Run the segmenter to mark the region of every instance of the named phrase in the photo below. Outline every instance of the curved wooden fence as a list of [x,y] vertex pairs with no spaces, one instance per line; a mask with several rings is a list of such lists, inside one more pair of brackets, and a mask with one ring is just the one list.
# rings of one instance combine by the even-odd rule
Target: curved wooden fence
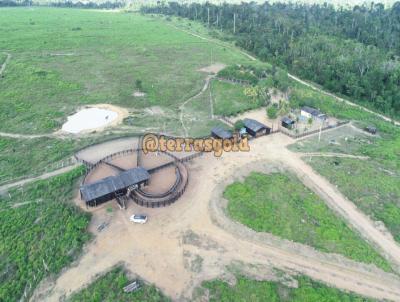
[[[176,172],[177,178],[174,184],[167,192],[159,194],[152,194],[144,192],[139,189],[137,194],[134,190],[131,192],[130,196],[134,202],[141,206],[152,208],[163,207],[167,206],[175,202],[180,197],[183,195],[187,187],[189,179],[189,174],[184,163],[203,154],[201,152],[193,154],[183,158],[179,158],[172,153],[161,151],[160,152],[172,158],[173,162],[167,164],[174,164],[176,167]],[[86,172],[81,184],[85,184],[87,177],[92,170],[96,169],[100,165],[119,157],[143,152],[143,148],[134,148],[131,149],[115,152],[103,158],[94,164],[76,157],[76,160],[86,166]],[[185,180],[177,164],[179,162],[183,166],[186,171],[186,181],[184,185],[180,190],[176,191],[179,186]],[[156,200],[154,199],[166,198],[161,200]]]

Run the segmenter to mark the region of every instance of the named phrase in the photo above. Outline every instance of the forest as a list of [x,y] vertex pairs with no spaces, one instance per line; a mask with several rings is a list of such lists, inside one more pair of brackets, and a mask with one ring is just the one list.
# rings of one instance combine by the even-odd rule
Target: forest
[[210,3],[198,4],[200,3],[182,4],[175,2],[159,2],[157,6],[145,6],[141,8],[142,13],[161,14],[186,18],[204,23],[215,35],[234,42],[238,46],[256,55],[261,59],[286,69],[296,75],[319,84],[332,92],[346,96],[365,106],[395,117],[400,117],[400,66],[399,62],[400,48],[400,2],[396,2],[390,7],[385,8],[384,4],[359,5],[352,8],[336,8],[327,4],[269,3],[258,4],[254,2],[248,3],[215,5]]

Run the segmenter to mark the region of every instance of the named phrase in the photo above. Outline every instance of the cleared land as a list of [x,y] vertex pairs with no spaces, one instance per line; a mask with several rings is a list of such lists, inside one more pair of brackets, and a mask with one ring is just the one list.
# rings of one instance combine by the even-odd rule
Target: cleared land
[[307,188],[293,175],[288,171],[269,174],[252,173],[241,183],[234,183],[227,187],[223,196],[229,200],[228,213],[234,219],[259,232],[268,232],[280,237],[312,246],[324,252],[339,253],[358,261],[368,263],[373,263],[385,270],[390,270],[390,265],[375,251],[346,225],[343,220],[335,215],[316,194]]
[[[374,225],[353,207],[328,183],[301,161],[296,154],[288,151],[285,146],[295,141],[279,133],[252,141],[252,165],[246,153],[227,153],[221,158],[216,158],[211,155],[196,159],[190,167],[191,178],[186,192],[179,201],[167,208],[159,209],[145,209],[151,220],[145,225],[137,227],[128,222],[129,214],[144,210],[130,203],[128,211],[118,211],[115,204],[111,216],[105,207],[97,209],[93,212],[93,221],[90,228],[96,235],[96,241],[89,244],[84,255],[75,266],[68,269],[51,285],[47,285],[47,293],[44,297],[42,291],[36,291],[35,298],[47,301],[57,301],[60,296],[88,284],[98,274],[108,270],[114,265],[123,261],[128,269],[159,288],[173,299],[184,298],[191,300],[193,289],[204,280],[220,277],[233,261],[241,261],[249,265],[259,265],[265,268],[274,266],[289,272],[296,271],[334,286],[368,296],[396,300],[400,299],[400,280],[396,276],[384,272],[371,265],[362,264],[336,254],[323,253],[305,245],[285,240],[267,233],[259,233],[234,222],[225,215],[221,198],[223,190],[229,184],[253,170],[261,172],[272,164],[285,162],[310,188],[325,198],[330,197],[326,201],[347,219],[350,224],[382,248],[383,253],[396,257],[397,252],[391,240],[375,229]],[[110,222],[107,229],[99,234],[96,230],[97,226],[104,221]],[[259,271],[253,278],[268,279]],[[303,170],[310,178],[304,179]]]
[[[5,29],[0,39],[6,42],[12,57],[4,70],[4,78],[0,79],[1,130],[16,133],[16,140],[0,149],[8,152],[25,139],[40,139],[32,136],[19,137],[19,133],[53,133],[78,105],[92,103],[112,103],[128,108],[131,113],[118,133],[153,131],[183,134],[181,111],[189,134],[208,134],[212,121],[213,104],[210,100],[210,88],[202,91],[207,75],[198,70],[218,62],[228,64],[252,62],[260,65],[254,58],[229,45],[178,30],[173,23],[159,17],[149,18],[133,14],[115,14],[78,10],[34,9],[1,9],[0,13],[7,12],[0,24]],[[173,299],[191,299],[193,290],[205,279],[219,278],[228,272],[226,267],[237,261],[271,270],[277,267],[290,273],[299,272],[336,287],[379,299],[400,300],[400,281],[398,276],[384,272],[374,266],[356,262],[340,255],[323,253],[305,245],[285,240],[267,233],[256,232],[226,217],[222,193],[226,186],[253,171],[265,172],[270,164],[285,164],[332,208],[345,218],[346,222],[372,243],[397,271],[400,263],[400,251],[393,239],[342,195],[334,187],[301,160],[300,156],[288,151],[285,147],[295,141],[280,135],[275,135],[253,141],[251,158],[246,154],[226,154],[221,160],[210,156],[198,159],[190,167],[191,177],[187,191],[180,201],[167,209],[148,209],[149,223],[135,228],[128,220],[130,215],[144,210],[130,203],[128,211],[116,211],[116,204],[111,204],[94,210],[89,230],[97,239],[89,243],[76,265],[65,270],[54,282],[46,279],[36,291],[32,301],[55,301],[92,282],[95,277],[123,261],[128,269],[157,286]],[[6,200],[3,205],[12,207],[14,213],[7,208],[0,210],[9,218],[21,208],[28,207],[29,211],[8,224],[7,236],[19,238],[17,248],[4,254],[0,248],[0,259],[11,259],[7,253],[22,250],[15,262],[0,261],[0,271],[18,282],[9,287],[5,285],[6,294],[19,299],[26,288],[28,297],[42,278],[58,271],[75,257],[89,234],[84,232],[88,221],[82,213],[68,210],[57,201],[71,199],[66,191],[75,180],[65,180],[59,177],[28,186],[14,194],[19,202]],[[375,158],[390,171],[398,170],[398,140],[393,139],[395,129],[375,116],[340,102],[302,85],[292,83],[291,106],[312,105],[339,118],[359,120],[361,124],[374,123],[387,135],[385,142],[376,144],[377,148],[366,148],[360,153]],[[33,174],[41,170],[40,163],[47,163],[49,157],[71,155],[78,143],[66,148],[68,153],[49,146],[56,137],[37,146],[33,143],[18,149],[11,164],[4,161],[10,177],[24,174],[29,169],[31,152],[43,152],[34,156]],[[91,162],[117,150],[130,148],[135,139],[129,138],[89,148],[79,153]],[[39,269],[37,275],[23,274],[14,278],[10,275],[19,265],[27,269],[33,264]],[[43,259],[55,250],[60,255],[66,255],[49,269]],[[27,252],[32,237],[42,249],[36,254]],[[91,296],[97,292],[104,293],[104,282],[83,293]],[[51,194],[45,208],[37,207],[42,201],[31,197]],[[312,283],[312,289],[305,294],[306,299],[318,294],[319,284]],[[271,280],[261,269],[249,278]],[[49,229],[58,237],[50,242],[43,239]],[[186,23],[188,29],[197,28],[201,34],[207,34],[207,29]],[[110,223],[100,234],[96,228],[103,222]],[[112,284],[120,275],[112,275],[106,282]],[[40,225],[49,218],[54,224]],[[242,89],[235,86],[231,89],[242,93]],[[26,222],[36,233],[30,234]],[[231,93],[241,103],[241,96]],[[89,141],[83,140],[79,143],[82,147]],[[230,109],[225,103],[221,111]],[[30,214],[42,211],[39,217]],[[326,290],[332,297],[337,293]]]
[[[251,60],[237,51],[206,42],[168,26],[165,20],[130,13],[124,14],[107,14],[97,11],[42,8],[29,9],[25,8],[11,9],[2,7],[2,30],[0,37],[13,57],[8,63],[0,83],[0,131],[27,133],[48,133],[58,129],[65,120],[77,107],[88,104],[109,103],[124,107],[134,112],[132,127],[141,131],[146,128],[161,130],[165,128],[166,132],[179,133],[178,106],[201,90],[206,74],[198,70],[217,62],[227,65],[237,63],[248,64]],[[170,113],[165,117],[149,118],[143,109],[158,106]],[[135,91],[145,92],[144,96],[135,96]],[[11,31],[19,34],[9,35]]]
[[367,156],[367,160],[361,161],[355,159],[334,157],[328,158],[320,158],[309,156],[304,158],[316,171],[327,178],[331,183],[336,184],[341,192],[354,202],[357,207],[377,221],[383,222],[383,232],[389,231],[396,241],[400,242],[400,179],[399,172],[400,155],[399,151],[400,132],[396,127],[379,124],[380,133],[376,136],[370,135],[354,126],[349,126],[329,132],[323,135],[319,143],[316,137],[301,140],[288,148],[300,152],[332,152]]
[[232,115],[256,108],[260,107],[262,105],[257,100],[253,100],[249,97],[244,94],[245,86],[225,82],[216,80],[212,82],[212,88],[213,98],[215,106],[214,110],[216,115]]
[[42,279],[50,275],[59,273],[63,267],[67,266],[81,253],[83,244],[91,237],[86,231],[90,220],[90,216],[80,211],[69,202],[76,190],[76,182],[82,174],[83,169],[76,169],[68,173],[46,180],[36,182],[18,190],[11,190],[9,196],[0,196],[0,235],[2,239],[0,243],[0,270],[1,274],[0,293],[0,301],[10,301],[27,300],[32,294]]

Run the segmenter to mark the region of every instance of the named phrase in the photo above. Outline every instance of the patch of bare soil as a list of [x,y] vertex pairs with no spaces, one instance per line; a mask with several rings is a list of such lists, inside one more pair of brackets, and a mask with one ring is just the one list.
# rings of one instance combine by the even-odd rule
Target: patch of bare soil
[[118,171],[112,167],[106,164],[100,164],[97,168],[91,171],[87,176],[85,180],[85,183],[88,184],[98,181],[104,178],[109,176],[113,176],[118,175]]
[[149,185],[143,188],[143,191],[154,194],[158,194],[163,193],[169,190],[174,184],[176,180],[175,169],[174,165],[170,167],[166,168],[156,172],[152,174],[149,183]]
[[266,107],[262,107],[260,108],[248,111],[231,118],[231,120],[233,123],[239,120],[242,120],[246,118],[253,119],[254,119],[274,129],[278,127],[280,122],[280,118],[272,119],[268,118],[267,114],[266,113]]
[[132,94],[132,96],[137,97],[142,97],[146,96],[146,93],[139,91],[134,91]]
[[221,63],[216,63],[199,69],[199,71],[211,74],[216,74],[220,71],[226,67],[226,65]]
[[138,137],[131,137],[127,138],[123,138],[112,140],[85,148],[82,150],[76,153],[76,158],[87,161],[91,163],[95,163],[107,156],[114,153],[130,149],[134,149],[138,147]]
[[145,107],[144,112],[150,115],[164,115],[165,113],[164,109],[159,106],[153,106],[151,107],[146,108]]
[[[382,251],[395,266],[400,263],[400,248],[393,240],[380,232],[371,220],[362,213],[331,184],[315,172],[301,160],[301,156],[286,149],[294,140],[281,134],[274,134],[251,141],[251,152],[226,153],[219,159],[210,154],[196,159],[189,164],[190,180],[185,194],[174,204],[165,208],[142,208],[133,203],[129,203],[127,211],[114,210],[111,220],[107,208],[100,208],[93,211],[93,221],[90,228],[95,234],[95,240],[87,245],[82,256],[72,267],[68,268],[53,282],[47,284],[45,291],[38,290],[31,301],[56,301],[89,284],[100,273],[110,269],[114,265],[121,262],[131,271],[157,286],[176,301],[192,300],[193,290],[204,280],[208,280],[223,276],[235,282],[229,269],[235,264],[235,269],[246,273],[256,279],[265,279],[272,278],[269,273],[259,268],[276,268],[290,274],[300,273],[333,286],[373,298],[400,301],[400,277],[386,273],[371,265],[361,264],[341,256],[319,252],[310,247],[282,239],[266,233],[258,233],[228,218],[225,213],[226,202],[222,198],[222,192],[226,185],[245,176],[252,170],[263,171],[284,167],[292,171],[310,188],[322,197],[331,208],[344,217],[349,224]],[[144,225],[131,224],[129,216],[139,212],[148,214],[150,220]],[[94,231],[99,222],[109,220],[109,226],[101,233]],[[252,266],[260,269],[249,270]]]

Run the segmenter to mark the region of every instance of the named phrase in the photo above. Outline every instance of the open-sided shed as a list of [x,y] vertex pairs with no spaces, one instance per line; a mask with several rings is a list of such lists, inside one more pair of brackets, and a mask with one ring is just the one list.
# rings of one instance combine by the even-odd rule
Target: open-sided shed
[[220,127],[214,127],[211,131],[211,133],[212,137],[220,139],[232,139],[233,137],[233,136],[232,132],[224,129]]
[[257,121],[258,120],[250,119],[247,118],[243,120],[244,126],[246,128],[246,132],[255,137],[268,134],[271,132],[271,128]]
[[141,167],[137,167],[123,172],[116,176],[111,176],[92,183],[81,186],[80,191],[81,199],[85,201],[87,205],[94,206],[116,198],[118,196],[126,194],[129,187],[137,185],[137,186],[146,185],[150,177],[148,171]]

